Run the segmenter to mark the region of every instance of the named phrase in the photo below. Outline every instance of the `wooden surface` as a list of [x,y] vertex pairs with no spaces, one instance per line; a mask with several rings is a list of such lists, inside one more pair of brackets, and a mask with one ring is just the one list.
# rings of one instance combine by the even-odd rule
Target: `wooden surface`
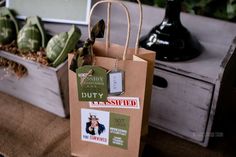
[[[205,48],[202,54],[198,58],[188,61],[179,63],[157,62],[156,66],[161,70],[166,71],[186,77],[189,79],[194,79],[205,82],[207,84],[212,84],[213,86],[212,100],[210,105],[207,123],[205,130],[206,135],[210,133],[214,118],[216,108],[218,103],[219,93],[222,88],[221,83],[226,68],[228,73],[226,80],[233,80],[228,77],[234,72],[233,67],[227,68],[228,63],[233,64],[235,57],[231,58],[232,53],[228,53],[229,47],[236,33],[236,24],[232,23],[209,18],[182,13],[181,18],[183,25],[187,27],[193,35],[197,37]],[[124,34],[126,30],[126,24],[123,19],[125,18],[118,7],[114,6],[112,8],[112,14],[113,18],[111,22],[111,41],[120,44],[124,44]],[[144,6],[144,18],[142,35],[146,34],[154,26],[160,23],[164,16],[164,11],[165,10],[148,6]],[[132,3],[127,2],[128,7],[131,11],[132,26],[130,46],[134,46],[138,24],[133,21],[137,21],[138,17],[136,13],[138,7]],[[45,25],[48,31],[52,33],[52,34],[69,30],[70,25],[46,23]],[[101,18],[106,19],[106,11],[105,6],[99,6],[96,10],[92,19],[94,22],[101,19]],[[86,26],[79,26],[83,33],[82,40],[87,39],[88,35]],[[199,143],[206,146],[210,137],[205,135],[204,141]],[[170,132],[173,134],[186,138],[182,135],[170,130],[166,129],[164,130]],[[187,112],[179,112],[180,117]],[[160,114],[157,107],[155,114]],[[203,120],[201,129],[205,125]],[[177,94],[178,90],[174,90]],[[192,139],[193,142],[197,140]],[[230,51],[234,53],[234,50]],[[174,120],[177,117],[173,117]],[[188,119],[184,120],[188,122]]]
[[[2,154],[6,157],[70,157],[70,132],[69,119],[64,119],[25,102],[0,92],[0,154]],[[232,124],[234,124],[233,118],[235,118],[235,114],[231,116],[231,121],[224,121],[224,125],[228,125],[231,134],[216,137],[210,142],[210,146],[208,148],[204,148],[197,145],[171,135],[151,127],[149,129],[149,134],[147,138],[147,145],[144,150],[143,157],[216,157],[235,157],[236,155],[235,149],[236,141],[235,129],[232,129]],[[235,97],[234,100],[234,105],[236,102]]]
[[[203,146],[208,146],[209,139],[212,135],[212,127],[214,120],[216,110],[218,105],[223,106],[222,108],[227,107],[225,103],[227,103],[226,95],[230,95],[236,79],[234,73],[236,69],[235,39],[229,47],[229,51],[225,54],[224,58],[218,61],[220,65],[218,77],[217,76],[216,81],[213,85],[204,80],[200,80],[193,77],[190,77],[179,74],[177,69],[174,73],[169,71],[163,74],[162,71],[166,71],[157,66],[158,71],[155,75],[165,78],[171,84],[175,83],[176,87],[168,87],[162,90],[158,89],[156,91],[154,86],[153,95],[152,108],[156,108],[156,113],[151,111],[150,120],[152,125],[178,136],[189,140],[199,144]],[[188,124],[198,125],[197,130],[190,129],[188,125],[175,125],[185,116],[184,122]],[[196,104],[201,105],[200,109],[205,110],[205,114],[197,114],[199,107],[195,108]],[[192,79],[194,83],[189,86],[188,79]],[[210,91],[206,95],[202,89]],[[190,106],[196,109],[189,110],[188,106]],[[164,114],[170,112],[175,113],[171,115]],[[202,108],[205,104],[209,108]],[[166,109],[166,111],[161,111],[162,107]],[[168,119],[165,123],[162,119]],[[187,134],[193,131],[191,136]],[[183,79],[178,79],[181,75]],[[207,97],[208,101],[204,101]],[[174,80],[169,80],[170,77]],[[167,96],[163,94],[168,93]],[[171,102],[170,100],[176,100]],[[164,117],[158,117],[162,115]],[[189,119],[188,115],[191,117]]]
[[151,106],[150,113],[150,121],[152,126],[158,125],[158,127],[162,127],[182,135],[188,138],[201,142],[203,141],[206,127],[208,119],[208,113],[211,106],[211,102],[214,86],[211,84],[193,79],[191,78],[187,78],[183,76],[174,74],[163,70],[156,69],[154,74],[163,77],[168,83],[168,88],[161,88],[157,86],[153,85],[153,90]]
[[[66,109],[68,105],[68,93],[68,85],[66,79],[66,77],[68,81],[67,70],[67,62],[63,63],[63,64],[56,68],[46,67],[32,61],[26,60],[18,56],[10,54],[4,51],[0,51],[0,56],[11,60],[24,65],[27,69],[27,75],[22,77],[21,79],[18,79],[14,76],[7,76],[0,80],[0,91],[11,95],[21,99],[34,105],[38,107],[42,108],[59,116],[66,117],[68,114],[68,109]],[[2,67],[0,70],[0,76],[4,76],[5,72]],[[63,101],[61,93],[63,93],[65,98],[65,104]],[[60,84],[64,85],[60,87]]]
[[[234,69],[236,65],[235,58],[235,43],[231,48],[228,54],[227,53],[230,45],[236,33],[235,28],[236,30],[235,24],[218,20],[182,13],[181,16],[182,22],[201,42],[208,49],[209,53],[207,52],[203,53],[200,57],[187,62],[178,63],[169,65],[166,67],[160,62],[159,66],[163,66],[161,70],[165,70],[175,74],[176,70],[181,75],[192,79],[197,78],[198,81],[206,80],[206,83],[215,84],[214,88],[213,97],[208,119],[209,119],[205,133],[211,133],[211,129],[218,103],[218,97],[228,95],[236,78],[231,75],[235,73],[236,69]],[[149,149],[146,153],[150,156],[172,156],[178,156],[185,157],[194,156],[198,157],[200,153],[204,156],[235,157],[235,153],[234,149],[235,143],[234,139],[230,146],[225,143],[216,147],[213,151],[211,146],[209,149],[201,148],[200,147],[164,133],[159,134],[155,129],[151,129],[149,141],[156,149],[155,152]],[[153,26],[160,23],[164,15],[164,10],[147,6],[144,6],[144,27],[142,34],[146,34]],[[111,37],[112,41],[123,45],[124,40],[122,37],[126,26],[121,20],[123,15],[114,7],[114,17],[112,23],[113,28]],[[69,30],[70,25],[55,24],[47,23],[46,27],[50,32],[55,33]],[[105,10],[103,6],[95,10],[95,16],[93,17],[93,21],[97,20],[105,16]],[[131,23],[134,29],[131,33],[131,46],[135,45],[134,44],[137,27],[137,23]],[[127,2],[129,8],[131,9],[131,17],[135,19],[138,18],[135,13],[137,6]],[[79,26],[81,29],[83,34],[82,39],[87,39],[87,26]],[[5,139],[8,143],[12,137],[14,137],[15,130],[14,127]],[[223,111],[228,104],[224,100],[220,99],[221,107]],[[9,115],[5,115],[0,118],[4,118],[8,119],[8,117],[12,118],[15,114],[11,114]],[[175,132],[166,129],[164,130],[170,132],[173,134],[186,138]],[[7,97],[7,103],[14,101],[13,97]],[[205,146],[207,145],[209,138],[206,136],[204,140]],[[9,113],[18,112],[18,108],[10,111]],[[231,109],[232,117],[235,118],[235,113]],[[199,68],[195,66],[197,62],[201,63]],[[232,123],[228,124],[230,128],[232,128],[233,120],[231,117]],[[33,131],[26,135],[33,136]],[[234,94],[230,95],[235,98],[235,88],[234,90]],[[25,113],[31,113],[31,111],[26,110]],[[11,140],[15,145],[15,138]],[[197,59],[206,59],[201,62]],[[17,100],[14,105],[20,104]],[[6,113],[6,111],[1,109],[2,113]],[[219,59],[223,61],[220,64],[218,61]],[[28,150],[32,150],[31,144]],[[38,115],[32,114],[33,118]],[[187,113],[185,112],[179,112],[182,114]],[[213,62],[212,66],[208,64]],[[158,115],[158,107],[156,113]],[[0,100],[4,97],[2,95]],[[222,80],[224,82],[220,84]],[[43,118],[39,118],[41,121]],[[13,124],[17,124],[14,121]],[[48,124],[52,124],[49,121]],[[228,122],[222,122],[225,124]]]
[[1,153],[6,157],[70,157],[70,134],[69,119],[62,118],[23,101],[6,94],[0,92],[0,155]]

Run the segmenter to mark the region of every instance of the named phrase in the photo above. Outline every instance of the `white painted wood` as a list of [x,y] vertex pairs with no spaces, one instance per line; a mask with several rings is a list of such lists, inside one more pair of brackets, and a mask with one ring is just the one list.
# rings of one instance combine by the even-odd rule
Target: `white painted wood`
[[[43,109],[65,118],[68,114],[68,85],[65,80],[68,80],[67,71],[67,61],[56,68],[49,67],[40,65],[41,64],[35,62],[23,59],[19,56],[13,55],[3,51],[0,51],[0,56],[10,60],[14,61],[23,65],[26,67],[28,72],[26,76],[25,76],[18,80],[15,76],[8,76],[3,78],[0,82],[0,91],[9,94],[25,101]],[[0,77],[6,74],[3,69],[0,69]],[[63,103],[62,94],[62,90],[65,98]]]
[[[191,32],[194,35],[198,38],[205,48],[202,54],[197,58],[186,62],[174,63],[163,62],[157,61],[156,68],[160,70],[169,72],[168,77],[172,77],[174,78],[179,76],[183,77],[183,86],[185,80],[190,78],[197,81],[197,84],[201,84],[201,82],[207,86],[211,84],[214,88],[212,95],[208,97],[212,98],[211,104],[209,104],[208,113],[209,111],[207,122],[203,117],[195,126],[195,131],[200,130],[201,132],[204,126],[196,127],[198,125],[206,123],[203,141],[201,141],[201,137],[195,138],[191,137],[191,134],[183,134],[183,130],[187,130],[190,127],[194,128],[194,124],[190,125],[188,122],[184,122],[186,128],[178,129],[178,125],[175,124],[176,128],[169,124],[170,129],[162,123],[164,127],[160,127],[157,123],[151,123],[152,125],[165,131],[206,147],[208,145],[209,137],[215,114],[216,109],[222,92],[227,92],[224,86],[232,86],[233,79],[235,80],[234,76],[236,69],[236,63],[235,44],[231,48],[229,52],[228,50],[230,45],[236,34],[236,24],[228,22],[205,17],[191,15],[185,13],[181,13],[181,18],[183,25],[187,27]],[[115,29],[111,29],[111,41],[120,44],[124,44],[124,39],[123,35],[126,31],[127,27],[122,13],[120,13],[119,8],[114,5],[112,8],[112,17],[111,27]],[[143,6],[144,13],[144,17],[142,35],[146,34],[155,25],[160,23],[164,16],[164,9],[147,6]],[[138,24],[133,21],[138,21],[138,16],[135,14],[138,6],[133,3],[125,2],[130,10],[132,22],[131,26],[132,26],[130,46],[134,46],[137,32]],[[53,34],[68,31],[70,27],[69,25],[59,24],[45,23],[45,27]],[[94,22],[100,20],[101,18],[106,19],[106,6],[99,6],[95,11],[92,21]],[[181,115],[174,115],[179,117],[189,116],[187,108],[180,107],[175,109],[178,111],[183,110],[187,112],[175,112]],[[86,26],[79,26],[83,34],[81,39],[84,40],[88,37]],[[161,114],[163,115],[162,110],[157,107],[152,108],[152,109],[156,115]],[[159,100],[154,98],[159,97],[160,94],[155,94],[156,89],[153,87],[153,97],[155,100],[155,104],[160,102]],[[169,102],[166,104],[162,103],[163,107],[174,109],[174,105]],[[167,100],[173,97],[170,93],[167,97],[161,96],[162,100],[166,99]],[[195,108],[191,104],[197,103],[192,101],[189,104],[191,109]],[[191,92],[195,92],[197,86],[191,86],[194,87]],[[184,95],[182,99],[187,98],[186,94],[181,93]],[[176,92],[179,89],[172,89]],[[166,118],[171,119],[172,115]],[[169,92],[173,94],[173,90]],[[186,117],[185,121],[189,121]],[[193,114],[196,111],[192,110]],[[170,73],[175,75],[169,75]],[[199,90],[201,93],[202,89]],[[191,87],[190,83],[189,87]]]
[[[196,80],[196,78],[192,77],[191,78],[178,73],[180,71],[171,72],[164,69],[160,69],[158,64],[156,69],[155,74],[159,76],[164,76],[169,79],[173,81],[172,84],[176,84],[177,87],[171,86],[173,90],[167,91],[169,87],[165,89],[160,90],[160,88],[153,87],[153,93],[151,107],[150,124],[153,126],[177,136],[199,144],[205,147],[208,146],[209,141],[212,134],[212,127],[216,110],[218,105],[221,105],[221,108],[228,107],[224,104],[228,102],[228,96],[235,85],[236,75],[233,74],[236,70],[236,38],[229,48],[223,59],[218,61],[220,64],[220,70],[218,76],[214,84],[205,82],[204,80]],[[197,103],[202,104],[207,103],[204,98],[206,98],[207,96],[210,101],[208,104],[208,108],[200,107],[202,109],[206,111],[204,117],[199,118],[199,114],[198,107],[194,108]],[[187,124],[195,119],[199,120],[191,125],[182,125],[170,124],[179,120],[184,117],[187,118],[184,120],[185,124]],[[210,91],[206,96],[203,91],[197,87],[201,84],[204,85],[202,89],[210,90],[209,85],[212,86],[212,94]],[[198,126],[193,135],[189,134],[192,130],[189,133],[189,127]],[[191,106],[192,110],[188,110],[182,105],[178,104],[182,102],[185,102],[187,106]],[[189,85],[187,79],[189,79],[196,83]],[[175,114],[165,114],[166,111],[174,113]],[[193,120],[185,117],[192,116]],[[185,92],[188,88],[191,92]],[[177,86],[182,86],[180,90]],[[191,96],[191,94],[196,92],[196,94]],[[198,97],[199,100],[195,99]],[[187,103],[188,99],[190,101]],[[194,113],[198,113],[197,115]]]
[[194,139],[199,142],[202,142],[204,138],[208,117],[214,85],[183,76],[157,69],[155,69],[154,75],[160,76],[165,79],[168,83],[167,88],[161,88],[153,84],[153,92],[151,105],[150,116],[150,120],[151,124],[176,132],[188,138]]
[[235,72],[236,70],[236,36],[230,45],[226,55],[223,61],[222,59],[221,66],[221,71],[219,74],[219,76],[215,85],[215,90],[213,95],[212,104],[209,115],[209,119],[206,130],[206,134],[204,142],[202,144],[203,146],[207,146],[209,142],[215,115],[217,108],[217,106],[219,106],[225,110],[227,110],[229,105],[228,106],[229,100],[229,95],[230,95],[235,92],[234,91],[236,78]]

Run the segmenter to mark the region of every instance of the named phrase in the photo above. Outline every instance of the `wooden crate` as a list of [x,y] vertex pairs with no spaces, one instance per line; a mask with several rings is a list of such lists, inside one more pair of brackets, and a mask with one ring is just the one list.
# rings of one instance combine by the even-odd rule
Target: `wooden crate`
[[188,140],[199,144],[207,147],[210,137],[223,137],[225,132],[215,132],[211,130],[216,110],[219,105],[224,109],[227,102],[225,97],[232,92],[228,89],[232,88],[236,80],[236,75],[234,74],[236,70],[236,40],[234,40],[232,44],[228,46],[229,51],[224,51],[226,47],[219,45],[207,44],[203,43],[205,50],[199,57],[190,61],[179,63],[158,62],[155,69],[151,107],[150,114],[150,124],[153,126]]
[[[0,81],[0,91],[16,97],[38,107],[48,111],[59,116],[64,117],[68,116],[69,112],[68,98],[68,84],[67,65],[68,65],[67,61],[63,63],[56,68],[49,67],[40,65],[41,64],[28,60],[24,59],[18,56],[8,53],[4,51],[0,51],[0,56],[5,58],[16,62],[26,67],[27,71],[27,75],[19,79],[14,76],[3,77]],[[5,75],[5,72],[3,68],[0,68],[0,75],[1,77]]]

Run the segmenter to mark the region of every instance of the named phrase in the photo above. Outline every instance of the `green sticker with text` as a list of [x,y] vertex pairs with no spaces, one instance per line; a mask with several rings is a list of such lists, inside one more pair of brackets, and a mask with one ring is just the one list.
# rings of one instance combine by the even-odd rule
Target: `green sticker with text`
[[102,68],[97,66],[85,65],[86,66],[79,67],[76,71],[77,76],[78,96],[80,101],[106,101],[107,99],[108,94],[107,79],[107,72],[106,70]]
[[110,130],[109,141],[109,145],[119,147],[125,149],[127,149],[128,145],[128,140],[129,122],[129,116],[122,115],[113,113],[110,113]]

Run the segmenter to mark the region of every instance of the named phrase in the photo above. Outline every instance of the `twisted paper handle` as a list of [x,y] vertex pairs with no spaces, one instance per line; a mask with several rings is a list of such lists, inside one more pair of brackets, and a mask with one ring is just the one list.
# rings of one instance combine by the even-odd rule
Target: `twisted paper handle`
[[[139,46],[139,40],[141,33],[142,26],[143,20],[143,10],[142,5],[140,1],[141,0],[137,0],[139,8],[139,23],[137,35],[135,46],[135,54],[138,54]],[[108,49],[109,46],[110,48],[110,21],[111,7],[111,3],[108,3],[107,12],[107,20],[108,18],[107,26],[106,41],[106,48]]]
[[[126,60],[126,56],[128,48],[130,36],[130,15],[128,9],[121,1],[111,0],[102,0],[98,2],[94,4],[94,5],[91,9],[90,13],[89,18],[88,30],[89,38],[91,38],[91,33],[90,35],[91,29],[91,17],[93,13],[95,8],[99,5],[103,3],[114,3],[119,5],[124,9],[126,14],[128,27],[126,41],[124,49],[123,58],[122,56],[123,60]],[[110,18],[108,18],[106,22],[110,24]],[[108,51],[108,47],[106,47],[106,51]],[[108,28],[108,32],[109,30],[111,28]],[[109,13],[108,16],[110,16]],[[109,45],[107,44],[106,44],[107,46]]]
[[[106,42],[106,52],[108,52],[108,48],[110,47],[110,22],[111,8],[111,4],[114,3],[118,4],[122,7],[124,8],[127,18],[128,27],[126,41],[123,56],[123,60],[125,60],[129,44],[130,36],[130,15],[128,9],[121,1],[113,0],[103,0],[98,2],[92,7],[92,8],[90,12],[88,28],[89,37],[91,37],[90,30],[91,32],[91,17],[93,13],[95,8],[100,4],[104,3],[108,3],[107,12],[107,25]],[[138,30],[135,47],[135,54],[138,54],[139,46],[139,40],[141,32],[143,16],[143,12],[142,7],[140,0],[137,0],[137,1],[139,5],[139,25]]]

